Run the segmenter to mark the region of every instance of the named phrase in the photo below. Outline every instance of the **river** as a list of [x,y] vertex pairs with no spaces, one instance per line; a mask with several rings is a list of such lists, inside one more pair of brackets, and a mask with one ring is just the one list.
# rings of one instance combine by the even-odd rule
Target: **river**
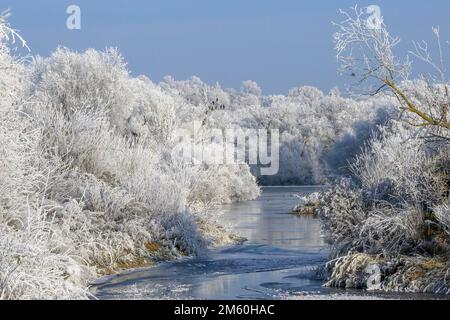
[[[260,197],[256,200],[222,206],[220,219],[223,224],[229,226],[237,233],[248,239],[244,244],[209,250],[200,256],[193,258],[187,258],[172,262],[161,263],[152,268],[129,271],[97,281],[90,291],[99,299],[215,299],[281,299],[293,297],[302,298],[394,298],[406,298],[405,295],[370,294],[355,290],[347,291],[322,287],[323,282],[315,277],[314,269],[327,260],[328,248],[325,244],[321,235],[320,220],[309,217],[301,217],[290,214],[291,210],[298,201],[298,195],[318,191],[320,187],[305,187],[265,187]],[[416,295],[409,298],[418,298]]]

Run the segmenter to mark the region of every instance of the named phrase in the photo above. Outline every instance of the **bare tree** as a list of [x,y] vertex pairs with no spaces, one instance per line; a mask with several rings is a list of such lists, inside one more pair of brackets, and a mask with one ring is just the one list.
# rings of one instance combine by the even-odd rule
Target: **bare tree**
[[[402,60],[395,56],[394,49],[401,40],[397,37],[392,37],[381,18],[375,25],[368,20],[364,9],[355,6],[350,12],[341,11],[345,18],[341,23],[333,23],[339,28],[334,37],[338,60],[341,64],[341,71],[357,78],[354,88],[363,84],[368,84],[370,94],[376,94],[383,90],[387,89],[397,98],[402,110],[415,115],[421,121],[413,125],[420,126],[435,126],[449,130],[450,126],[448,111],[450,104],[448,81],[443,61],[442,47],[438,28],[432,28],[437,40],[439,51],[439,61],[435,62],[432,58],[426,42],[414,43],[415,50],[410,52],[412,56],[431,66],[439,77],[434,77],[430,75],[421,77],[429,84],[429,90],[435,93],[434,98],[428,103],[426,108],[417,103],[402,87],[402,82],[408,79],[411,69],[411,62],[408,57]],[[442,88],[445,94],[438,96]]]

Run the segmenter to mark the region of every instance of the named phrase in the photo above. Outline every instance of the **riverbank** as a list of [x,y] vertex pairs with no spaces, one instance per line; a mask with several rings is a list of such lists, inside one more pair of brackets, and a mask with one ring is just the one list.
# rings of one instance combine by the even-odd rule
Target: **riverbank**
[[[367,190],[362,190],[346,181],[325,192],[313,194],[300,200],[296,213],[320,218],[323,224],[324,235],[331,248],[331,254],[324,270],[325,286],[331,287],[362,289],[372,291],[428,293],[450,295],[450,239],[444,225],[436,218],[436,211],[410,208],[408,213],[403,204],[389,203],[387,199],[395,199],[387,193],[383,195],[377,194],[374,200]],[[384,201],[379,201],[380,197],[384,197]]]

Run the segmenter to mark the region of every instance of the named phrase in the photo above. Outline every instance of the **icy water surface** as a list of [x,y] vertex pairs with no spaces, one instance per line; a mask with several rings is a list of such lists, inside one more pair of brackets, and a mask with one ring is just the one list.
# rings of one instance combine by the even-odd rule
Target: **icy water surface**
[[99,299],[271,299],[279,299],[295,296],[299,298],[340,298],[399,298],[399,296],[368,295],[359,291],[348,292],[323,288],[321,281],[314,279],[312,270],[318,265],[326,261],[328,252],[321,236],[319,220],[291,215],[291,210],[298,201],[297,195],[310,193],[319,190],[319,187],[265,187],[261,196],[257,200],[223,206],[221,219],[223,223],[231,226],[234,231],[249,240],[243,244],[208,251],[201,257],[185,259],[180,261],[160,264],[156,267],[128,272],[102,280],[92,287],[92,292]]
[[222,206],[221,221],[240,235],[249,240],[243,244],[209,251],[202,257],[161,264],[152,268],[130,272],[112,277],[104,283],[94,286],[92,291],[100,299],[141,298],[148,299],[183,298],[190,299],[267,299],[284,293],[302,291],[322,291],[321,282],[311,279],[310,275],[312,268],[326,259],[327,251],[320,233],[320,222],[316,219],[298,217],[290,214],[291,210],[298,201],[297,194],[318,191],[318,187],[268,187],[263,189],[262,195],[256,200]]

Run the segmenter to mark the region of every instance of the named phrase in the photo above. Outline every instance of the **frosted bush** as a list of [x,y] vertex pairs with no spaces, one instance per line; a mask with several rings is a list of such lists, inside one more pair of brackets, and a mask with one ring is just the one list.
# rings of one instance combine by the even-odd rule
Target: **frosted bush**
[[[435,141],[431,144],[421,137],[422,131],[394,122],[391,126],[382,128],[378,137],[374,137],[352,165],[353,172],[357,178],[357,185],[344,183],[324,193],[319,198],[320,203],[318,212],[323,222],[324,233],[332,248],[332,257],[337,259],[330,262],[330,274],[327,285],[362,288],[371,287],[366,283],[370,275],[360,271],[372,264],[380,268],[382,280],[376,288],[388,290],[422,291],[448,293],[449,283],[439,284],[449,266],[445,261],[450,249],[448,235],[448,144],[444,141]],[[408,274],[415,268],[416,272],[414,286],[408,286],[405,278],[399,279],[401,273]],[[394,270],[390,264],[402,265]],[[409,265],[403,267],[402,262],[406,260]],[[423,258],[413,258],[420,254]],[[357,260],[364,256],[366,260]]]
[[179,213],[164,217],[161,223],[164,228],[164,237],[169,240],[173,241],[173,245],[177,247],[184,254],[197,254],[205,248],[207,244],[198,227],[197,221],[192,217],[194,216],[184,213]]
[[324,193],[319,199],[319,215],[323,223],[324,234],[328,243],[332,246],[332,257],[336,257],[348,252],[361,250],[363,245],[360,236],[361,227],[367,219],[367,213],[364,207],[360,191],[353,189],[349,181],[344,180],[333,189]]
[[172,136],[177,126],[177,118],[176,113],[179,109],[179,105],[177,100],[166,94],[158,87],[141,78],[136,79],[131,79],[129,83],[133,96],[133,100],[128,102],[133,107],[130,115],[126,120],[125,129],[125,133],[144,142],[158,144],[166,144],[171,141]]
[[20,112],[24,105],[25,88],[28,84],[26,68],[11,55],[5,41],[18,36],[7,24],[4,16],[0,16],[0,67],[2,71],[0,82],[0,226],[0,299],[64,298],[68,299],[88,297],[81,276],[84,272],[70,251],[59,250],[62,239],[57,238],[54,232],[57,227],[47,216],[50,208],[44,206],[42,199],[46,186],[46,177],[50,168],[40,161],[38,145],[41,136],[39,131],[34,130],[28,118],[23,116]]
[[[437,145],[431,150],[424,140],[419,138],[417,130],[404,128],[400,123],[394,123],[392,128],[383,128],[379,137],[373,139],[363,152],[352,165],[353,172],[358,179],[359,187],[344,185],[331,192],[327,192],[325,197],[321,200],[324,204],[323,217],[326,222],[327,234],[356,240],[351,249],[372,253],[384,251],[392,253],[404,250],[409,246],[417,246],[420,242],[421,235],[420,230],[425,227],[428,211],[432,210],[433,204],[442,203],[446,198],[447,179],[438,173],[446,163],[443,159],[448,157],[446,145]],[[347,223],[359,216],[356,221],[357,229],[357,234],[345,231]],[[347,221],[342,226],[343,230],[335,229],[334,220],[340,222]],[[333,244],[342,242],[333,237]],[[348,218],[340,219],[339,214],[344,214]],[[347,246],[347,241],[343,241],[343,247]],[[359,247],[359,240],[363,246]]]
[[427,205],[428,206],[439,201],[444,193],[446,187],[441,177],[436,175],[439,163],[446,155],[447,146],[441,143],[430,145],[421,137],[424,133],[419,130],[413,130],[406,128],[400,123],[393,123],[391,128],[383,128],[378,139],[372,140],[366,151],[359,156],[352,165],[353,172],[360,179],[363,189],[370,193],[370,198],[400,203],[405,202]]
[[162,90],[173,96],[180,96],[184,98],[186,104],[188,104],[199,107],[207,107],[215,105],[224,109],[228,109],[230,106],[230,95],[221,89],[220,85],[210,86],[202,81],[200,78],[194,76],[185,81],[177,81],[171,77],[165,77],[160,84]]
[[52,243],[54,235],[53,230],[56,226],[46,220],[46,212],[41,209],[30,209],[29,214],[20,229],[15,230],[2,225],[0,237],[0,299],[83,299],[87,297],[88,293],[83,284],[90,275],[89,271],[80,266],[77,256],[71,255],[71,251],[61,250],[59,246]]
[[66,48],[59,48],[48,58],[36,58],[33,67],[31,77],[33,84],[32,89],[36,100],[55,109],[59,109],[64,115],[69,115],[79,110],[94,110],[101,108],[110,113],[112,123],[120,125],[121,117],[125,117],[131,112],[128,110],[130,93],[125,81],[129,78],[125,63],[116,49],[108,49],[102,52],[91,49],[81,54],[72,51]]

